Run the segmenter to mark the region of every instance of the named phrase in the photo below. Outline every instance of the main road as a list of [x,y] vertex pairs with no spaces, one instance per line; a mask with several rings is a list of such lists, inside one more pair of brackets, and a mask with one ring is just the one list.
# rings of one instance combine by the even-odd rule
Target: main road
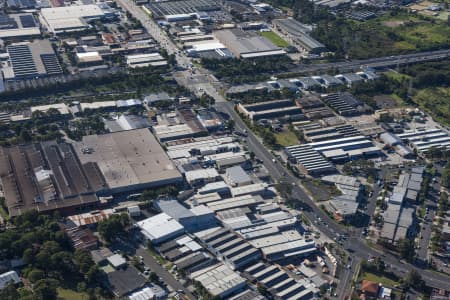
[[287,73],[313,73],[330,70],[338,70],[342,72],[360,69],[364,67],[377,68],[383,68],[414,63],[424,62],[427,61],[442,60],[450,57],[450,49],[445,49],[439,50],[421,52],[408,54],[391,56],[358,60],[336,62],[315,64],[300,64],[286,72],[277,73],[276,75],[281,75]]
[[[235,122],[237,129],[248,132],[247,143],[249,150],[255,153],[258,158],[262,160],[274,180],[285,182],[293,186],[292,193],[292,197],[298,200],[301,205],[307,208],[302,211],[310,221],[319,220],[316,225],[320,231],[330,237],[338,235],[348,234],[348,230],[335,223],[327,214],[315,205],[314,201],[305,191],[298,179],[287,171],[266,148],[250,129],[246,125],[235,111],[232,103],[228,102],[219,94],[214,86],[210,82],[202,83],[203,90],[216,100],[216,108],[221,111],[227,113]],[[367,259],[369,255],[374,256],[378,256],[383,255],[384,261],[398,274],[404,278],[405,273],[413,269],[418,270],[427,284],[433,287],[450,289],[450,280],[447,276],[416,267],[412,265],[401,263],[398,258],[392,255],[381,253],[369,247],[362,241],[359,236],[349,238],[347,244],[352,250],[351,256],[357,256],[363,260]],[[138,19],[153,37],[166,49],[168,53],[176,55],[178,64],[185,68],[191,66],[191,60],[182,51],[180,52],[176,46],[162,29],[131,0],[116,0],[118,4],[131,13],[134,17]],[[421,61],[430,57],[437,59],[443,56],[446,57],[450,54],[450,49],[445,51],[429,52],[385,58],[378,58],[362,61],[355,62],[355,67],[365,65],[368,63],[382,65],[383,62],[390,63],[394,60],[400,62],[406,60],[413,62]],[[348,66],[354,63],[345,62],[341,63],[323,64],[329,69],[341,66]],[[193,86],[189,85],[185,87],[196,93],[198,92]],[[202,73],[208,74],[208,72],[201,69]],[[309,65],[319,68],[320,65]]]

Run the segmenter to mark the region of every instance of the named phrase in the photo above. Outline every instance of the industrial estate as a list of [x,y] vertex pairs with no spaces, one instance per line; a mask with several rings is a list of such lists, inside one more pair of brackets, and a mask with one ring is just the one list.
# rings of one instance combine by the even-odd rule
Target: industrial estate
[[166,299],[293,300],[322,299],[450,299],[450,160],[450,42],[448,1],[306,0],[237,1],[195,0],[115,0],[109,1],[5,0],[0,9],[0,299],[126,299],[135,300]]

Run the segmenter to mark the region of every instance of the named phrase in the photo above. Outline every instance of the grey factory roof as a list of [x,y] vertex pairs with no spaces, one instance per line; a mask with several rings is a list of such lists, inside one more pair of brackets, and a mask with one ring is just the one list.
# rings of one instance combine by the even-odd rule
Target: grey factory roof
[[181,175],[162,148],[148,129],[144,128],[135,130],[125,131],[101,135],[92,135],[83,137],[82,142],[76,142],[74,145],[80,160],[83,164],[90,163],[95,163],[100,170],[111,190],[129,190],[139,187],[148,187],[177,182],[182,180]]
[[246,207],[258,204],[263,202],[263,200],[260,196],[256,195],[257,196],[249,195],[242,195],[244,196],[239,196],[231,198],[224,199],[217,201],[207,203],[208,208],[216,212],[219,211],[226,210],[234,208],[242,207]]
[[330,171],[335,170],[335,167],[322,156],[319,152],[315,150],[309,145],[297,145],[295,146],[286,147],[285,150],[290,158],[295,158],[298,163],[309,173],[317,173]]
[[255,54],[257,56],[262,56],[276,54],[285,54],[285,52],[280,48],[276,46],[267,39],[265,37],[238,29],[232,29],[230,30],[223,30],[215,31],[214,34],[218,40],[222,43],[229,49],[238,57]]
[[335,77],[327,74],[322,74],[324,75],[320,75],[320,76],[323,80],[327,86],[336,85],[340,85],[343,83]]
[[298,78],[298,82],[300,82],[304,89],[310,89],[312,87],[316,86],[320,86],[320,82],[311,77],[300,77],[302,78]]
[[201,264],[207,261],[211,261],[212,257],[208,254],[205,252],[195,252],[193,253],[192,253],[187,256],[181,258],[174,262],[176,264],[177,268],[182,270],[185,269],[189,269],[199,264]]
[[154,206],[164,213],[165,213],[174,219],[178,221],[183,218],[193,217],[194,215],[189,209],[185,207],[176,200],[158,200],[154,202]]
[[357,211],[357,209],[359,204],[358,203],[354,201],[336,200],[329,200],[330,204],[335,210],[335,212],[343,216],[354,215]]
[[248,290],[246,290],[235,295],[230,298],[227,299],[229,300],[266,300],[267,298],[259,293],[255,291],[247,289]]
[[347,82],[352,83],[358,82],[363,80],[363,78],[359,75],[355,73],[345,73],[347,74],[342,74],[342,76]]
[[325,49],[325,46],[321,43],[313,38],[309,36],[309,32],[313,29],[310,26],[303,24],[292,18],[287,18],[283,19],[277,19],[272,22],[280,29],[288,34],[295,40],[308,50],[319,49]]
[[321,177],[322,181],[324,181],[345,186],[349,186],[359,188],[361,185],[361,183],[356,177],[337,174],[335,175],[329,175]]
[[399,138],[395,135],[389,132],[385,132],[380,135],[380,139],[386,144],[392,146],[396,146],[394,145],[400,144],[402,143],[400,138]]
[[232,183],[236,185],[238,185],[249,182],[251,181],[250,176],[245,172],[241,166],[235,166],[233,167],[227,168],[225,171],[226,176],[230,181]]
[[422,175],[425,169],[425,167],[415,167],[411,169],[411,172],[414,173]]
[[[423,179],[422,174],[423,171],[420,171],[420,167],[419,169],[418,167],[419,171],[418,173],[411,173],[410,177],[410,181],[421,182],[422,182]],[[413,169],[412,171],[414,171]]]
[[108,285],[112,288],[114,292],[117,296],[121,297],[142,287],[145,285],[146,281],[144,277],[140,275],[140,271],[131,265],[128,265],[127,268],[122,268],[114,271],[107,274]]
[[144,6],[151,10],[155,18],[162,18],[166,16],[186,15],[203,12],[213,11],[220,10],[220,6],[216,1],[212,0],[183,0],[179,1],[155,2],[148,3]]
[[401,211],[401,213],[398,222],[398,226],[407,228],[412,225],[413,221],[414,212],[415,212],[414,208],[410,207],[404,207]]
[[203,286],[211,295],[216,296],[225,296],[229,293],[235,290],[242,288],[246,286],[245,279],[224,264],[220,263],[219,264],[208,267],[192,273],[190,276],[191,279],[200,282]]

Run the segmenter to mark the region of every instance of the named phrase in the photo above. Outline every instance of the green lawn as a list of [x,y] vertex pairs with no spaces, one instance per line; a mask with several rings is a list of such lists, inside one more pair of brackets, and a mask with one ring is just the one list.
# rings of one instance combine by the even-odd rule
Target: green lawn
[[289,45],[289,43],[287,42],[275,33],[271,31],[267,31],[265,32],[260,32],[260,34],[268,39],[274,44],[279,47],[284,48],[288,47]]
[[394,287],[394,286],[399,284],[399,282],[397,282],[389,278],[372,273],[368,272],[363,272],[361,278],[363,280],[367,280],[375,282],[380,283],[384,286],[389,287]]
[[294,132],[287,130],[280,133],[275,133],[275,136],[277,144],[278,144],[285,147],[288,146],[299,144],[299,141],[297,137]]
[[85,300],[89,299],[89,296],[85,293],[76,292],[76,291],[68,289],[58,288],[57,290],[58,294],[58,298],[66,300]]

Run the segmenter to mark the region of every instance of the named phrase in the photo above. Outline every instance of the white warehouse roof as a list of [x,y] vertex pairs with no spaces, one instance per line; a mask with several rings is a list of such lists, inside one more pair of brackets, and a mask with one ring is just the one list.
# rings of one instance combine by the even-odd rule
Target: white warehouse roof
[[175,236],[184,232],[184,227],[177,221],[165,213],[161,213],[157,215],[146,219],[137,223],[141,229],[143,234],[151,241],[161,241],[166,238],[170,238]]
[[103,10],[97,5],[93,4],[87,5],[79,5],[59,7],[47,8],[41,8],[41,14],[42,18],[50,30],[54,32],[62,31],[67,30],[74,30],[81,29],[87,27],[86,23],[84,19],[94,19],[103,17],[105,15]]
[[8,284],[12,282],[15,284],[19,283],[21,281],[16,271],[9,271],[2,274],[0,274],[0,289],[1,289],[5,288]]

